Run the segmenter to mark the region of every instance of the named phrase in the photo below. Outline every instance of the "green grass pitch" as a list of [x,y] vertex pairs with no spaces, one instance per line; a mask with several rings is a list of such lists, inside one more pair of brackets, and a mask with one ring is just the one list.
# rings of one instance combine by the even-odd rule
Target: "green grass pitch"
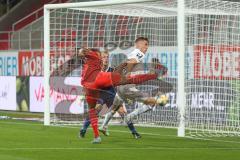
[[78,127],[53,127],[55,126],[46,127],[37,122],[32,122],[12,120],[0,120],[0,133],[1,137],[0,144],[0,160],[130,160],[128,159],[135,160],[240,160],[240,140],[233,137],[227,138],[220,138],[216,140],[208,140],[184,138],[180,138],[176,137],[176,130],[174,129],[154,128],[138,127],[139,132],[142,133],[142,139],[137,140],[133,138],[126,127],[120,126],[111,126],[110,131],[111,135],[107,137],[102,136],[103,144],[91,144],[92,136],[92,130],[89,129],[85,139],[78,139]]

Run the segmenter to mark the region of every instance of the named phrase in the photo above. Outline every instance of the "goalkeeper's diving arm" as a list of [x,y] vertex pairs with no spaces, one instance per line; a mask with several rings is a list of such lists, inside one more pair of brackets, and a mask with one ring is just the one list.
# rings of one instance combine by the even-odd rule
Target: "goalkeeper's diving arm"
[[56,66],[58,67],[54,69],[50,76],[65,76],[69,75],[72,71],[79,67],[80,67],[83,62],[83,60],[84,56],[88,53],[89,49],[84,48],[82,49],[77,49],[77,54],[75,54],[68,60],[59,66]]

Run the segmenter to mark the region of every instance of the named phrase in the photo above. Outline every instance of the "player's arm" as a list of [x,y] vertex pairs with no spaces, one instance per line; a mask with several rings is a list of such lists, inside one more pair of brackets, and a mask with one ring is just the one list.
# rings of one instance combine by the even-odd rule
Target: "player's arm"
[[127,64],[127,73],[129,73],[133,70],[134,66],[139,62],[134,58],[130,58],[132,59],[128,59]]
[[89,53],[89,49],[85,48],[81,49],[77,49],[77,53],[75,54],[68,60],[59,66],[55,69],[53,71],[51,74],[51,76],[65,76],[69,75],[72,71],[79,67],[83,62],[83,58]]
[[117,72],[126,74],[127,72],[127,74],[131,72],[136,64],[138,63],[136,59],[133,58],[126,61],[127,62],[121,63],[121,64],[114,68],[114,72]]

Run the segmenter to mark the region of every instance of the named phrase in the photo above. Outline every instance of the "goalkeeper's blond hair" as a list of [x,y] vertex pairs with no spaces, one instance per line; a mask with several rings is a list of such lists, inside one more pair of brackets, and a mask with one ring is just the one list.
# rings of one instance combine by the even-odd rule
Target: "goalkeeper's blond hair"
[[107,50],[103,50],[105,51],[101,51],[101,56],[104,55],[109,55],[109,51]]

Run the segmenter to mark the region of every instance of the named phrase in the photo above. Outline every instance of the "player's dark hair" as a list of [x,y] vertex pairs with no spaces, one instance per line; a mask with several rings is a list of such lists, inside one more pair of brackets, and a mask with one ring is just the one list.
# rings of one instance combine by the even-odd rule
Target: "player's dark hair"
[[[96,52],[100,52],[100,50],[96,48],[89,48],[91,51]],[[75,50],[76,48],[76,52],[77,52],[81,49],[83,48],[79,47],[76,47]]]
[[148,38],[144,37],[139,37],[135,40],[135,44],[136,43],[140,41],[147,41],[149,44],[149,42]]

